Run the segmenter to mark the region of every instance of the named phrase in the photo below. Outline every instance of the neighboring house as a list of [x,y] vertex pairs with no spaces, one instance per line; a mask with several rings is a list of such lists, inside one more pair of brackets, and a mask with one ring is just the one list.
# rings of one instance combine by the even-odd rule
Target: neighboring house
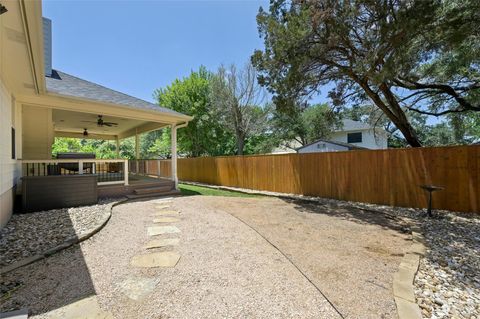
[[357,149],[387,149],[388,134],[382,128],[374,128],[366,123],[347,119],[342,121],[342,127],[334,131],[328,139],[320,139],[303,147],[297,140],[287,141],[275,148],[270,154],[304,153],[319,152],[341,151],[345,151]]
[[[52,145],[55,137],[66,137],[89,138],[114,140],[117,144],[117,155],[120,140],[134,135],[137,142],[137,159],[139,152],[139,134],[167,127],[172,127],[172,144],[171,181],[176,189],[176,129],[187,125],[191,117],[78,78],[60,71],[52,69],[51,50],[51,22],[47,19],[42,19],[42,1],[8,0],[1,3],[8,10],[0,15],[0,210],[0,227],[6,224],[11,216],[15,195],[21,192],[22,177],[34,175],[39,179],[56,178],[66,170],[76,167],[73,172],[78,175],[104,175],[103,181],[98,180],[98,192],[106,192],[108,187],[116,187],[126,192],[136,192],[128,177],[128,161],[122,159],[112,160],[84,160],[67,159],[63,160],[52,160]],[[77,197],[81,197],[81,185],[71,188],[79,193]],[[136,167],[138,173],[139,165],[137,160]]]
[[321,139],[314,142],[298,148],[296,153],[306,153],[329,152],[346,151],[355,150],[364,150],[367,148],[357,146],[352,144],[337,142],[326,140]]
[[352,144],[356,146],[371,149],[385,149],[388,147],[387,143],[388,137],[387,133],[382,128],[375,128],[366,123],[346,119],[342,122],[343,126],[335,131],[329,138],[330,141]]

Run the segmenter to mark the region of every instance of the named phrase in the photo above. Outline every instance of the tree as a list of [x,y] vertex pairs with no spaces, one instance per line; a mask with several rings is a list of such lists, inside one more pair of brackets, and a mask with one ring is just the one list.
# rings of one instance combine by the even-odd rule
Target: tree
[[154,95],[160,105],[182,113],[193,115],[194,119],[189,124],[186,128],[179,130],[177,135],[179,152],[189,156],[195,157],[205,155],[215,156],[216,155],[222,155],[230,151],[224,147],[228,144],[228,140],[232,138],[231,134],[223,127],[213,111],[210,96],[212,74],[202,66],[198,72],[193,72],[187,77],[180,80],[176,79],[173,83],[165,88],[157,89],[154,93]]
[[405,113],[405,109],[428,115],[441,115],[471,111],[480,111],[480,40],[477,23],[480,19],[480,2],[476,0],[414,0],[410,1],[390,0],[368,0],[346,1],[322,0],[271,0],[269,13],[261,8],[257,18],[260,35],[264,38],[265,50],[255,52],[251,60],[260,72],[259,82],[269,88],[279,106],[285,108],[291,107],[291,101],[314,94],[324,85],[334,82],[335,87],[329,94],[335,106],[343,105],[349,102],[360,103],[370,100],[403,135],[408,144],[416,147],[421,145],[418,135]]
[[243,69],[239,70],[233,64],[227,69],[222,65],[212,79],[212,83],[211,98],[213,107],[218,117],[235,136],[236,144],[236,152],[239,156],[244,154],[245,143],[248,138],[254,135],[262,133],[266,127],[268,112],[262,105],[265,101],[265,93],[262,87],[258,84],[256,79],[257,75],[256,71],[249,62]]
[[306,145],[319,139],[328,139],[335,129],[340,127],[341,123],[339,115],[333,111],[331,107],[327,104],[315,104],[317,105],[305,106],[296,105],[296,111],[288,112],[284,110],[277,110],[274,112],[273,125],[274,137],[277,141],[277,145],[282,144],[288,147],[294,147],[289,144],[290,141],[296,141],[302,145]]
[[[406,115],[409,121],[414,128],[422,145],[427,146],[437,146],[450,145],[469,144],[479,138],[480,136],[475,134],[475,126],[473,123],[474,115],[453,113],[447,115],[445,121],[428,124],[428,119],[427,115],[407,110]],[[357,105],[352,107],[346,108],[341,112],[341,117],[359,121],[365,122],[376,128],[380,127],[388,133],[388,143],[389,147],[405,147],[407,144],[404,138],[399,134],[398,130],[386,116],[379,109],[372,105]]]

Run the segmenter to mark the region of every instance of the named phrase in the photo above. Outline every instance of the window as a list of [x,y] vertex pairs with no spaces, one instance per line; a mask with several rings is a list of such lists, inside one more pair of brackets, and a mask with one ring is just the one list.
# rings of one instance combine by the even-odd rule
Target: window
[[362,132],[358,132],[354,133],[348,133],[347,136],[347,142],[350,143],[361,143],[362,141]]
[[16,158],[15,150],[16,152],[15,143],[15,128],[12,127],[11,130],[11,145],[12,149],[11,150],[12,154],[11,152],[12,157],[10,158],[14,159]]

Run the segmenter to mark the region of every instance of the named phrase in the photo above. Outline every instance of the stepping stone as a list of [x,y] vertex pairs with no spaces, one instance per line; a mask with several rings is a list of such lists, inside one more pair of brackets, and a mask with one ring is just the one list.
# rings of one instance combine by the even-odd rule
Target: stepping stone
[[158,279],[151,278],[135,277],[129,277],[119,284],[120,289],[124,295],[133,300],[138,301],[143,299],[149,295],[155,288],[158,283]]
[[178,245],[179,243],[179,239],[177,238],[166,238],[164,239],[158,239],[149,241],[144,247],[146,249],[161,248],[161,247]]
[[109,312],[103,311],[98,304],[96,296],[88,297],[43,314],[45,318],[52,318],[73,319],[81,318],[96,319],[113,319],[113,315]]
[[0,313],[0,318],[5,319],[28,319],[28,309],[24,308],[24,309],[17,310],[9,312],[4,312]]
[[177,211],[170,210],[166,211],[162,211],[151,214],[154,216],[166,216],[173,215],[177,215],[180,213]]
[[180,258],[179,254],[175,252],[159,252],[155,253],[151,253],[143,255],[135,256],[132,258],[131,265],[135,267],[147,268],[164,267],[174,267],[178,262]]
[[149,236],[153,236],[158,235],[165,234],[180,233],[180,230],[175,226],[152,226],[147,228],[147,233]]
[[155,223],[172,223],[180,221],[178,218],[170,217],[163,217],[159,218],[155,218],[153,221]]

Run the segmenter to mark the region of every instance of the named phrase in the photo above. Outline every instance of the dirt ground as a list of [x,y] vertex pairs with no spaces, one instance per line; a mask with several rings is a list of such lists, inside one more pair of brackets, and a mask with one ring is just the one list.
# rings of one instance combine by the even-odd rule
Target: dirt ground
[[[161,235],[157,238],[179,238],[179,246],[159,248],[151,251],[176,251],[182,256],[175,268],[140,269],[130,266],[131,257],[148,252],[143,247],[149,240],[146,230],[152,223],[152,214],[158,211],[158,200],[128,203],[114,208],[111,220],[101,232],[84,242],[44,260],[7,274],[1,280],[22,282],[19,288],[0,304],[2,310],[26,307],[39,318],[47,317],[48,312],[89,296],[96,295],[101,308],[112,313],[117,318],[340,318],[331,305],[285,256],[265,240],[263,236],[276,246],[314,282],[346,318],[396,318],[392,291],[392,279],[408,242],[394,221],[378,214],[315,205],[272,198],[243,198],[192,196],[175,198],[170,206],[181,212],[175,225],[182,231],[178,234]],[[121,288],[125,282],[140,281],[155,278],[155,288],[139,300],[129,299]]]
[[392,291],[393,275],[397,270],[404,252],[410,244],[408,235],[404,233],[397,222],[381,214],[359,210],[352,208],[348,210],[331,206],[327,207],[303,201],[283,200],[275,198],[261,199],[243,199],[229,198],[220,202],[212,198],[204,198],[204,205],[211,205],[219,212],[224,211],[234,215],[254,228],[287,255],[325,294],[346,318],[396,318],[396,311]]

